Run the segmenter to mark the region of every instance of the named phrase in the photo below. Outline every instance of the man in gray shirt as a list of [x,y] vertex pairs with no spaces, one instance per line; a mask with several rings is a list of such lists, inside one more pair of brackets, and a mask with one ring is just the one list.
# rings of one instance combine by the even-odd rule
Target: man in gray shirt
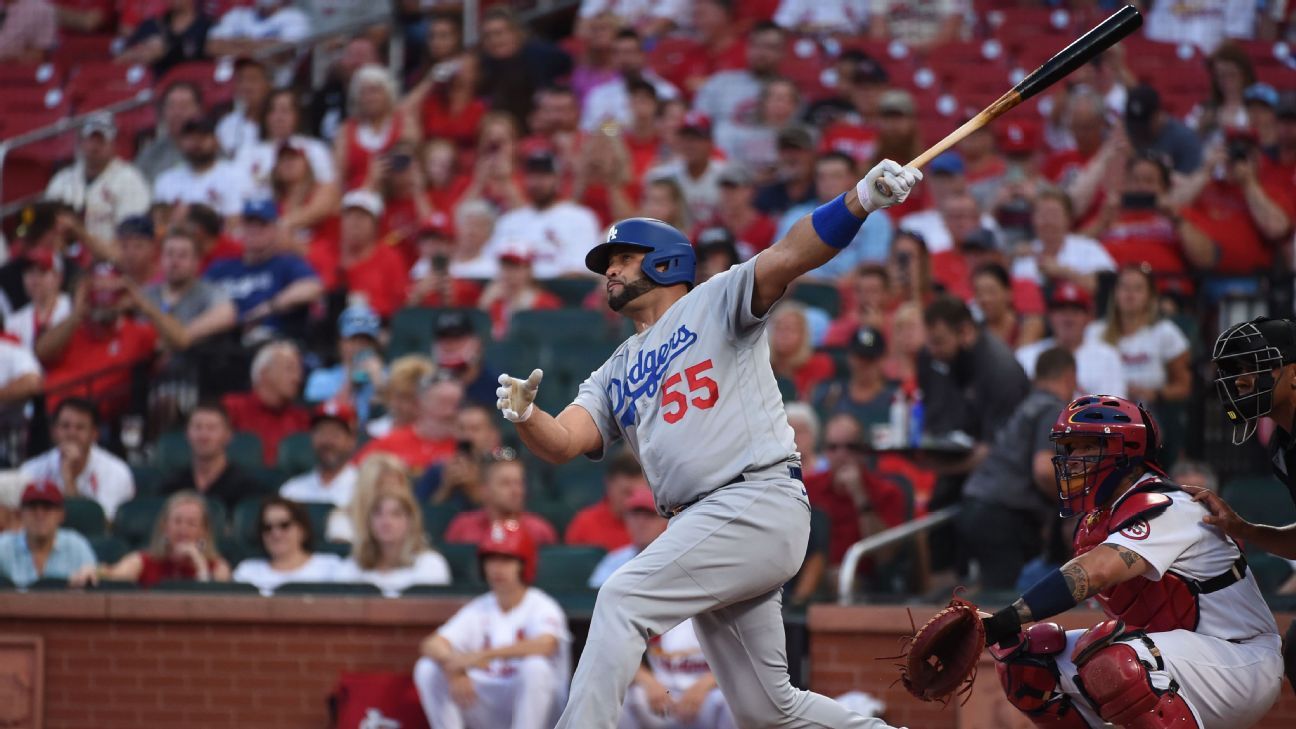
[[145,288],[145,296],[163,312],[177,319],[184,327],[185,339],[183,349],[213,334],[231,329],[237,324],[237,310],[233,303],[220,287],[198,277],[202,256],[195,236],[185,225],[172,229],[162,242],[161,267],[165,281]]
[[1010,589],[1014,587],[1022,567],[1042,552],[1044,529],[1055,507],[1054,447],[1050,440],[1052,426],[1076,389],[1076,366],[1074,357],[1064,348],[1056,347],[1045,351],[1038,357],[1033,388],[995,435],[987,455],[972,472],[964,487],[962,508],[957,521],[960,551],[980,565],[982,587],[990,589]]

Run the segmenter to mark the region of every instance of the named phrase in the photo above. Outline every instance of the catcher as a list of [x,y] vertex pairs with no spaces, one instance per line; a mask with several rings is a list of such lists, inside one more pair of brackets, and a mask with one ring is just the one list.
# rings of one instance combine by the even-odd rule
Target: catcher
[[[948,695],[972,674],[982,639],[989,645],[1009,701],[1042,727],[1076,729],[1114,725],[1137,729],[1184,727],[1235,729],[1252,725],[1267,712],[1279,694],[1283,666],[1277,626],[1237,545],[1215,527],[1201,523],[1206,508],[1167,480],[1157,461],[1159,430],[1147,410],[1123,398],[1087,395],[1068,404],[1050,431],[1056,450],[1054,461],[1062,516],[1082,515],[1074,539],[1075,558],[1038,582],[1010,606],[990,616],[957,599],[918,633],[910,650],[905,683],[916,695],[930,700]],[[1091,597],[1096,597],[1110,618],[1090,629],[1064,632],[1056,623],[1043,622]]]

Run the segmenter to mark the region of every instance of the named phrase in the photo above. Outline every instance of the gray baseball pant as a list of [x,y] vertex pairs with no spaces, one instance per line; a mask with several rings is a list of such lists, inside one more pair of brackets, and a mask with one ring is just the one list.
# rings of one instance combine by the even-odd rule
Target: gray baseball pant
[[809,532],[809,506],[802,483],[789,477],[785,465],[748,475],[748,480],[719,489],[670,520],[667,530],[646,549],[612,575],[599,592],[588,637],[558,729],[615,729],[628,687],[643,656],[648,637],[664,633],[691,616],[710,667],[741,729],[891,729],[884,721],[858,716],[827,697],[793,688],[789,680],[781,608],[781,586],[797,572],[803,560]]

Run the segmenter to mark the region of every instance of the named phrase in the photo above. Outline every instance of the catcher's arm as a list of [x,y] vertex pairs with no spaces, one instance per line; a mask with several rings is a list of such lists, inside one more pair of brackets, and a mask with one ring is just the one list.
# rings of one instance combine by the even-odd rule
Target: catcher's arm
[[1139,576],[1149,567],[1145,559],[1131,550],[1118,544],[1102,543],[1097,547],[1067,562],[1063,567],[1040,580],[1008,607],[986,618],[986,643],[991,644],[1012,641],[1025,623],[1047,619],[1065,611],[1103,590]]

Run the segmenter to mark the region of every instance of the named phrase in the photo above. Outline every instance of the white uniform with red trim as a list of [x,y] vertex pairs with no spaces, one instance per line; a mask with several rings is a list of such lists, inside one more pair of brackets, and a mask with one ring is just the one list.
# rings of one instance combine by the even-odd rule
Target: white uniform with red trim
[[[656,678],[675,700],[702,678],[711,672],[690,618],[664,634],[650,639],[646,655],[649,667]],[[625,716],[617,729],[733,729],[735,724],[721,691],[715,687],[709,692],[695,718],[689,721],[682,721],[676,716],[660,716],[652,711],[646,690],[635,684],[628,693]]]
[[477,695],[477,701],[467,708],[457,705],[451,697],[448,677],[431,658],[420,658],[415,667],[415,683],[430,724],[435,729],[546,729],[553,727],[566,700],[570,668],[570,635],[562,609],[552,598],[537,588],[530,587],[518,605],[507,611],[502,610],[494,594],[489,592],[474,599],[462,608],[436,632],[458,652],[475,652],[514,644],[522,640],[549,635],[558,639],[559,648],[553,655],[494,660],[484,669],[470,669],[468,673]]

